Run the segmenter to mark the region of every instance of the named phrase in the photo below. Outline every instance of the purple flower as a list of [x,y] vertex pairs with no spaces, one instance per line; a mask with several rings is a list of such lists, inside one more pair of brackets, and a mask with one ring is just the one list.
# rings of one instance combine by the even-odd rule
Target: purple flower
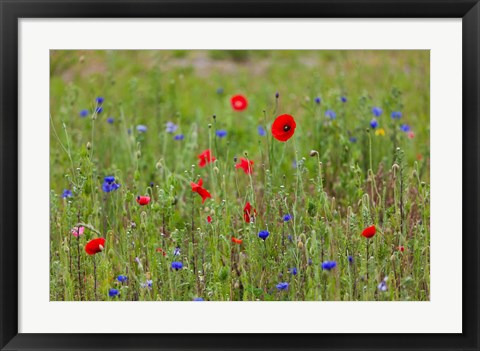
[[64,189],[62,194],[61,197],[64,198],[68,198],[73,196],[72,192],[70,190],[66,189]]
[[217,130],[216,132],[216,136],[220,138],[222,138],[226,136],[227,135],[227,131],[225,130]]
[[143,288],[147,288],[147,287],[151,289],[153,285],[153,280],[147,280],[146,282],[141,284],[142,289]]
[[375,118],[371,120],[370,123],[371,128],[375,129],[376,128],[378,127],[378,122]]
[[283,216],[283,221],[286,222],[290,221],[292,218],[293,217],[289,214],[287,214]]
[[291,268],[289,271],[292,275],[296,276],[294,275],[297,275],[297,268],[295,267]]
[[204,301],[204,299],[200,297],[197,297],[192,300],[194,301]]
[[258,128],[257,128],[259,136],[264,136],[266,135],[266,131],[265,130],[262,126],[258,126]]
[[102,190],[105,192],[111,192],[117,190],[120,186],[120,184],[117,184],[115,181],[115,177],[113,176],[108,176],[104,178],[104,182],[102,185]]
[[352,136],[352,137],[349,138],[349,141],[353,143],[356,143],[357,142],[357,138]]
[[353,263],[353,257],[349,255],[348,258],[349,263]]
[[217,88],[216,93],[220,95],[221,94],[223,94],[224,90],[222,87],[218,87],[220,88]]
[[96,108],[95,112],[98,114],[102,113],[103,112],[103,108],[104,107],[100,106]]
[[177,246],[174,250],[174,251],[173,255],[176,256],[180,256],[181,252],[180,253],[180,248],[178,247]]
[[336,119],[336,113],[332,110],[328,110],[325,112],[325,116],[333,120],[334,119]]
[[279,96],[279,92],[276,92],[275,96],[278,100]]
[[100,96],[96,98],[96,101],[98,104],[102,104],[104,102],[104,98]]
[[109,297],[115,297],[119,295],[120,294],[119,290],[115,289],[109,289],[109,293],[108,291]]
[[323,262],[321,266],[323,270],[327,270],[329,271],[334,268],[335,268],[337,264],[336,263],[335,261],[326,261],[324,262]]
[[282,282],[278,284],[277,283],[276,288],[279,290],[284,290],[288,289],[289,284],[286,282]]
[[183,264],[180,262],[172,262],[171,264],[171,268],[177,270],[177,271],[183,268]]
[[402,113],[399,111],[395,111],[391,113],[391,118],[394,119],[400,119],[402,117]]
[[127,282],[128,280],[127,276],[123,275],[119,275],[117,278],[118,281],[122,283]]
[[320,104],[321,102],[321,98],[320,97],[316,97],[314,100],[316,104]]
[[173,133],[177,130],[178,126],[172,122],[167,122],[166,125],[166,132],[169,133]]
[[108,119],[107,117],[107,123],[112,124],[114,123],[114,118],[113,117],[109,117]]
[[268,236],[269,236],[269,232],[265,230],[263,230],[258,233],[258,237],[265,241]]
[[372,108],[372,112],[375,117],[379,117],[383,112],[381,108],[380,107],[376,107],[376,106]]
[[147,127],[144,125],[137,125],[136,130],[137,128],[137,131],[141,133],[145,133],[147,131]]
[[86,109],[82,109],[79,113],[80,117],[85,118],[83,117],[87,117],[89,115],[89,111]]
[[400,127],[400,130],[404,132],[409,132],[411,130],[410,126],[406,124],[402,124]]
[[184,135],[182,134],[178,134],[174,136],[174,140],[175,140],[179,141],[184,139]]
[[388,277],[386,277],[379,283],[378,287],[378,291],[379,290],[383,292],[385,292],[387,289],[387,285],[386,280],[387,282]]
[[347,102],[347,98],[345,96],[341,96],[341,98],[340,99],[342,103],[346,103]]

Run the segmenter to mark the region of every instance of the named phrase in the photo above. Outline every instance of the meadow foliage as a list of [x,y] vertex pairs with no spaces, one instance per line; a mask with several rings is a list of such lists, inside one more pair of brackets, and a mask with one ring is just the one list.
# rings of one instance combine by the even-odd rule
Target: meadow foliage
[[100,300],[109,301],[177,301],[430,300],[429,52],[425,51],[71,51],[51,51],[50,224],[50,300],[83,301]]

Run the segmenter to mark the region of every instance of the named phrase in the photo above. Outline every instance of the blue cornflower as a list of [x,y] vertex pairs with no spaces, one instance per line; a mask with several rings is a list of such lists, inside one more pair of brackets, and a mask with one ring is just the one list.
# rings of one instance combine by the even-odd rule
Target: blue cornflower
[[375,129],[376,128],[378,127],[378,122],[375,118],[371,120],[370,123],[371,128]]
[[110,288],[108,293],[109,297],[115,297],[119,295],[120,294],[119,290],[115,289],[112,288],[111,290]]
[[287,214],[283,216],[283,221],[286,222],[290,221],[292,218],[293,217],[289,214]]
[[96,98],[96,101],[98,104],[102,104],[104,102],[104,98],[100,96]]
[[411,130],[410,126],[406,124],[402,124],[400,127],[401,131],[405,132],[409,132]]
[[316,104],[320,104],[321,102],[321,98],[320,97],[316,97],[314,100]]
[[353,263],[353,257],[349,255],[348,258],[349,263]]
[[180,256],[181,252],[180,253],[180,248],[178,247],[177,246],[174,250],[174,256]]
[[265,239],[269,236],[269,232],[265,230],[263,230],[258,233],[258,237],[264,240],[267,240]]
[[222,87],[218,87],[220,88],[217,88],[216,93],[220,95],[221,94],[223,94],[224,90]]
[[136,130],[137,128],[137,131],[141,133],[145,133],[147,131],[147,127],[144,125],[137,125]]
[[347,98],[345,96],[341,96],[341,98],[340,99],[342,103],[346,103],[347,102]]
[[277,283],[276,288],[279,290],[284,290],[288,289],[289,284],[286,282],[282,282],[278,284]]
[[102,185],[102,190],[105,192],[109,192],[117,190],[120,186],[120,184],[115,183],[115,179],[114,176],[108,176],[104,178],[104,182]]
[[389,277],[385,277],[379,284],[378,286],[378,290],[383,291],[381,292],[385,292],[387,290],[387,286],[386,282],[388,278]]
[[379,107],[373,107],[372,109],[372,113],[373,113],[375,117],[379,117],[383,112],[383,110]]
[[264,136],[266,135],[266,131],[265,130],[262,126],[258,126],[258,130],[257,128],[259,136]]
[[222,138],[226,136],[227,135],[227,131],[225,130],[217,130],[216,132],[216,136],[220,138]]
[[153,284],[153,280],[147,280],[146,282],[141,284],[141,287],[144,288],[149,287],[147,288],[152,288]]
[[89,111],[86,109],[82,109],[79,113],[80,117],[85,118],[83,117],[87,117],[89,115]]
[[394,119],[400,119],[402,117],[402,113],[399,111],[395,111],[391,113],[391,118]]
[[349,141],[353,143],[356,143],[357,142],[357,138],[352,136],[352,137],[349,138]]
[[294,275],[297,275],[297,268],[295,267],[291,268],[289,271],[292,275],[296,276]]
[[276,92],[275,96],[278,100],[279,96],[279,92]]
[[119,275],[117,278],[118,281],[122,283],[126,282],[128,281],[128,277],[124,275]]
[[332,110],[328,110],[325,112],[325,116],[333,120],[334,119],[336,118],[336,113]]
[[107,117],[107,123],[112,124],[114,123],[114,118],[113,117],[109,117],[108,119]]
[[308,265],[312,265],[313,263],[312,259],[310,257],[308,260]]
[[192,300],[194,301],[204,301],[204,299],[200,297],[197,297]]
[[291,242],[293,242],[293,237],[290,235],[288,235],[287,239]]
[[334,268],[335,268],[337,264],[336,265],[336,261],[326,261],[324,262],[323,262],[321,266],[323,270],[327,270],[329,271]]
[[[167,122],[166,125],[166,132],[170,133],[174,133],[177,130],[178,126],[172,122]],[[138,130],[138,127],[137,128]]]
[[295,170],[297,167],[297,162],[298,161],[294,160],[292,162],[292,166]]
[[183,264],[180,262],[172,262],[171,267],[173,269],[177,270],[177,271],[183,268]]
[[67,189],[64,189],[62,194],[61,197],[64,198],[72,197],[73,195],[71,191]]
[[96,108],[95,112],[98,114],[102,113],[103,112],[103,108],[104,107],[100,106]]
[[184,139],[184,135],[182,134],[178,134],[174,136],[174,140],[179,140],[177,141],[182,140]]

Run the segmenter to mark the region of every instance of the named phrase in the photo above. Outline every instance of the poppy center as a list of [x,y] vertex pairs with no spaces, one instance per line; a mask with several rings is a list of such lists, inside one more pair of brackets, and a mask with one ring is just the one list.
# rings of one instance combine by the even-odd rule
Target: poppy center
[[284,131],[287,132],[292,128],[288,125],[285,125],[283,128]]

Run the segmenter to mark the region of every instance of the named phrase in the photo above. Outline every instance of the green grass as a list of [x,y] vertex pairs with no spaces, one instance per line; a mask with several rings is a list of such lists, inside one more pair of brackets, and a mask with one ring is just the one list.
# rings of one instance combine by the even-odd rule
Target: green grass
[[[430,282],[429,51],[252,51],[216,52],[178,51],[52,51],[50,100],[51,110],[50,177],[51,181],[50,300],[191,300],[196,297],[214,301],[239,300],[429,300]],[[284,144],[273,138],[269,127],[278,114],[293,114],[297,124],[294,136]],[[201,178],[213,197],[202,204],[199,195],[192,192],[190,182]],[[92,257],[83,250],[89,239],[105,237],[105,249]],[[248,97],[248,109],[239,113],[231,108],[230,97],[238,92]],[[251,177],[233,166],[241,156],[255,161]],[[113,175],[122,187],[110,193],[102,192],[103,177]],[[218,160],[200,169],[197,155],[209,148]],[[242,210],[248,200],[258,212],[254,223],[245,223]],[[383,109],[377,130],[369,128],[374,105]],[[186,138],[178,142],[164,127],[170,120]],[[377,235],[368,240],[361,236],[362,229],[375,224]],[[152,197],[150,204],[142,207],[134,201],[139,194]],[[103,113],[94,113],[96,96],[104,96]],[[86,232],[77,239],[70,230],[81,223]],[[330,271],[321,269],[322,262],[335,260],[338,266]],[[413,139],[399,128],[408,123],[414,132]],[[257,236],[260,230],[269,230],[270,236],[264,241]],[[170,269],[173,261],[183,262],[183,270]],[[288,281],[289,289],[280,292],[275,285]],[[381,291],[377,286],[387,276],[387,291]],[[401,120],[391,119],[391,111],[402,111]],[[60,196],[64,189],[71,189],[73,196],[65,199]],[[335,110],[336,120],[326,118],[325,110]],[[111,287],[120,290],[119,297],[108,297]],[[214,136],[219,128],[228,132],[224,139]],[[127,284],[116,281],[119,274],[128,276]],[[140,123],[149,128],[144,134],[135,129]],[[78,117],[81,109],[89,109],[89,117]],[[267,136],[258,136],[258,125],[266,129]],[[244,240],[240,245],[231,242],[231,236]],[[172,256],[176,246],[181,248],[181,256]],[[293,217],[288,223],[281,220],[286,213]],[[152,279],[152,288],[141,286]],[[340,96],[347,96],[347,103],[341,103]],[[105,120],[114,116],[113,125]],[[317,96],[321,98],[321,104],[314,103]],[[288,272],[295,266],[297,275]]]

